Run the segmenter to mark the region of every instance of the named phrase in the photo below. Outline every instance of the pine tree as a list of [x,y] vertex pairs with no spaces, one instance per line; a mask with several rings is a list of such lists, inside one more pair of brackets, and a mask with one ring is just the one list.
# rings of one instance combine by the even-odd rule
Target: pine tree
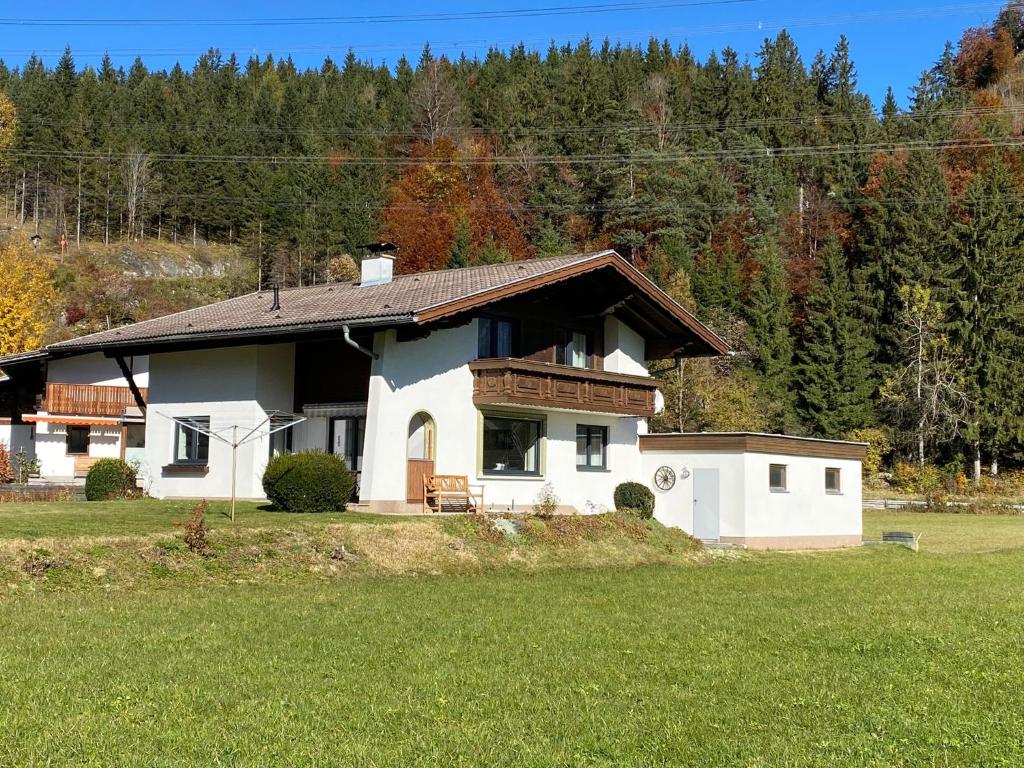
[[798,354],[799,363],[796,369],[796,388],[799,393],[799,412],[816,435],[833,439],[844,437],[849,431],[868,425],[872,418],[871,398],[875,385],[869,354],[869,342],[864,324],[856,314],[857,304],[841,248],[835,239],[830,239],[822,253],[819,282],[809,298],[806,335]]
[[964,360],[967,394],[971,405],[966,438],[973,444],[975,476],[979,475],[982,449],[987,449],[994,457],[1024,440],[1024,281],[1019,263],[1019,255],[1024,247],[1024,225],[1014,200],[1020,193],[1007,165],[998,160],[972,181],[963,202],[964,216],[959,217],[954,229],[955,265],[947,294],[950,311],[950,335]]
[[768,236],[758,236],[752,250],[759,269],[750,291],[748,313],[753,350],[753,366],[762,378],[762,392],[769,401],[774,414],[770,426],[776,430],[786,430],[793,422],[794,402],[792,387],[794,347],[790,329],[792,314],[785,282],[785,273],[781,252],[776,241]]
[[447,264],[447,268],[454,269],[465,267],[470,265],[471,260],[472,232],[469,224],[465,217],[461,217],[456,221],[454,240],[451,247]]

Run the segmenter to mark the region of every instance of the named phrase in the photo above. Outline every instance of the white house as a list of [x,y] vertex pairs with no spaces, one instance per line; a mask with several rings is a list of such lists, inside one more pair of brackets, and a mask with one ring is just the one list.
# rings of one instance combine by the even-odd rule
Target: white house
[[[653,485],[653,451],[641,450],[658,400],[658,383],[648,372],[646,361],[682,356],[713,356],[727,352],[725,343],[615,252],[595,253],[393,277],[391,256],[365,258],[361,281],[257,293],[52,345],[43,351],[51,360],[114,359],[131,393],[145,388],[145,457],[151,472],[150,492],[157,497],[227,497],[234,484],[238,497],[263,498],[261,476],[269,458],[276,452],[318,449],[339,453],[359,475],[358,506],[376,512],[419,511],[427,476],[459,475],[482,487],[485,509],[530,509],[542,488],[550,483],[563,511],[589,512],[612,508],[614,487],[629,479]],[[659,497],[658,517],[692,531],[694,518],[682,493],[685,482],[672,495]],[[236,448],[207,434],[245,434],[256,428],[255,439]],[[291,427],[271,435],[259,429],[271,417],[294,421]],[[689,460],[681,449],[668,448],[672,467]],[[131,369],[131,361],[146,360],[145,371]]]
[[[4,363],[9,370],[17,370],[22,364],[42,368],[42,384],[32,413],[18,413],[19,424],[11,424],[12,418],[6,418],[12,433],[13,450],[23,449],[40,462],[39,473],[44,480],[64,481],[84,476],[90,465],[100,458],[110,457],[144,461],[144,415],[118,363],[98,351],[73,357],[37,356],[17,356],[15,364]],[[144,400],[148,376],[147,359],[143,356],[126,358],[126,365]]]

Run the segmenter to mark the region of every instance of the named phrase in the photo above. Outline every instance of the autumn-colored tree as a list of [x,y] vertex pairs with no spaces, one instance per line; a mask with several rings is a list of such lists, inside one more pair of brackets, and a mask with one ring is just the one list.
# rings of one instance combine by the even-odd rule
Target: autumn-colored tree
[[459,220],[469,223],[471,250],[470,264],[491,242],[503,246],[515,259],[527,256],[527,243],[499,190],[483,146],[471,145],[463,152],[447,139],[440,139],[433,144],[420,143],[413,145],[411,162],[392,190],[391,202],[383,216],[383,237],[398,244],[401,248],[395,270],[403,274],[445,268],[448,264]]
[[7,159],[6,151],[14,144],[17,126],[17,114],[14,102],[0,89],[0,164]]
[[330,260],[327,265],[326,272],[328,279],[335,282],[354,282],[359,280],[361,275],[360,268],[356,263],[352,256],[346,254],[342,254]]
[[11,483],[14,478],[9,447],[5,442],[0,441],[0,484]]
[[52,323],[56,296],[52,280],[53,267],[48,258],[38,256],[23,242],[9,241],[0,247],[0,274],[3,278],[0,282],[0,356],[34,349],[41,346]]
[[1006,28],[979,27],[966,30],[961,39],[955,62],[955,70],[959,81],[963,86],[973,89],[980,89],[998,81],[1013,67],[1015,56],[1013,38]]

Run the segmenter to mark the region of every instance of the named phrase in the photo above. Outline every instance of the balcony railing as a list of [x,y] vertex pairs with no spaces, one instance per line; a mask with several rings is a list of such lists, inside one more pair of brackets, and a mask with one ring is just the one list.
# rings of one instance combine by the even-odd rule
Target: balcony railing
[[[137,405],[130,388],[119,386],[47,383],[45,398],[40,404],[40,409],[50,414],[69,415],[118,417],[123,415],[126,409]],[[148,401],[148,389],[139,388],[143,399]]]
[[474,404],[479,405],[510,405],[604,413],[626,416],[651,417],[655,411],[655,394],[658,388],[657,382],[652,378],[517,359],[480,359],[469,364],[474,376]]

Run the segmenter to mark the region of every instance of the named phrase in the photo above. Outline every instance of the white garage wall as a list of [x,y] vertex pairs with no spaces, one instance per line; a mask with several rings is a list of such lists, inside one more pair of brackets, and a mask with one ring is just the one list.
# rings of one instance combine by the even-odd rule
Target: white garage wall
[[[693,533],[693,469],[719,469],[720,540],[760,548],[793,548],[859,545],[862,532],[861,462],[852,460],[747,452],[691,452],[683,450],[644,451],[643,462],[644,482],[656,492],[655,518],[665,524]],[[657,490],[653,481],[656,470],[662,465],[671,467],[677,474],[677,484],[668,492]],[[787,466],[787,492],[772,492],[769,487],[769,467],[773,463]],[[840,468],[842,480],[841,493],[832,494],[825,492],[825,471],[827,467]],[[684,466],[692,475],[684,480],[679,473]]]
[[[805,537],[855,537],[859,542],[862,532],[862,503],[861,464],[857,461],[811,457],[747,453],[744,459],[748,480],[746,498],[747,512],[744,536],[754,539]],[[771,463],[787,465],[787,492],[770,492],[768,476]],[[825,492],[825,470],[828,466],[841,469],[841,494],[830,494]]]
[[[690,453],[679,451],[653,451],[642,453],[644,483],[653,489],[655,494],[655,518],[666,525],[680,528],[689,533],[693,533],[693,470],[698,469],[719,469],[720,536],[744,536],[745,526],[744,514],[746,477],[743,454],[707,453]],[[654,474],[660,466],[669,466],[676,474],[676,484],[670,491],[661,491],[654,484]],[[684,468],[689,472],[689,477],[682,478]]]

